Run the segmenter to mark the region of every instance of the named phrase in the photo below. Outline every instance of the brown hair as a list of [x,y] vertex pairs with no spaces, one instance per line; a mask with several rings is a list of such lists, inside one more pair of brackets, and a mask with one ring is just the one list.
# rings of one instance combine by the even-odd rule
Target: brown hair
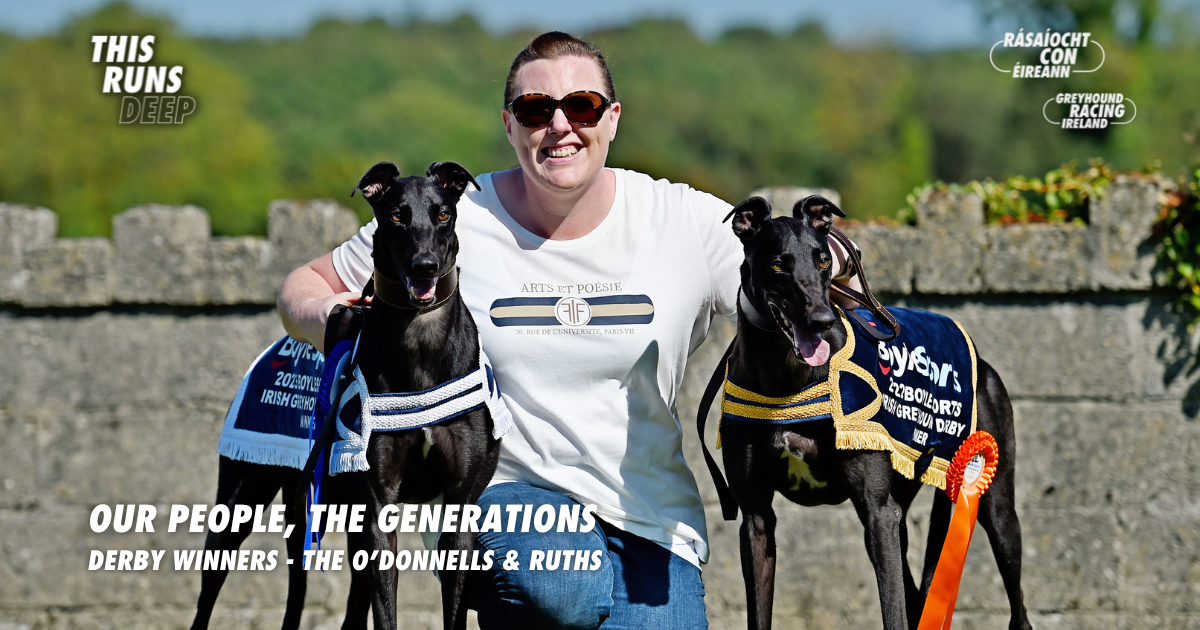
[[595,46],[565,32],[554,31],[542,34],[534,39],[514,58],[506,82],[504,94],[504,104],[506,105],[514,98],[513,87],[518,70],[526,63],[541,59],[552,60],[570,56],[577,56],[593,59],[600,68],[607,96],[613,101],[617,101],[613,79],[605,58]]

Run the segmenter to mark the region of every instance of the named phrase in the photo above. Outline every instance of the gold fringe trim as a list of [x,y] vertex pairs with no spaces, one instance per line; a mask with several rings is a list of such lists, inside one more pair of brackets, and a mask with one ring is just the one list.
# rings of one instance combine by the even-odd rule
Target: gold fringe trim
[[867,450],[892,451],[891,438],[885,434],[881,435],[875,432],[853,431],[845,431],[838,429],[836,433],[835,447],[840,450]]
[[902,442],[892,438],[894,448],[909,460],[914,462],[922,456],[922,453]]
[[941,490],[945,490],[946,486],[947,473],[950,463],[949,461],[938,457],[933,457],[930,465],[923,474],[920,481],[924,484],[932,486]]
[[722,430],[721,432],[722,424],[722,419],[718,419],[717,433],[715,447],[719,451],[722,447]]
[[967,437],[977,431],[977,411],[978,406],[977,401],[978,394],[977,389],[977,357],[975,348],[972,340],[960,323],[957,321],[954,322],[964,337],[968,346],[970,354],[972,375],[971,374],[972,394],[977,400],[972,402],[972,407],[970,430]]
[[946,482],[946,473],[943,471],[939,471],[931,467],[924,472],[920,480],[923,484],[932,486],[940,490],[945,490]]
[[907,479],[913,479],[915,472],[915,465],[914,461],[908,459],[900,452],[893,450],[891,453],[891,460],[893,469]]

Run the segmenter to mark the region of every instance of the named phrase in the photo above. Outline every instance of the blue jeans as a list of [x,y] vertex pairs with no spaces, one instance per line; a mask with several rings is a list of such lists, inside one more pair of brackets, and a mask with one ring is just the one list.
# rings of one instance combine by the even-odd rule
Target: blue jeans
[[[472,573],[468,585],[468,606],[478,611],[480,630],[525,629],[596,629],[613,630],[636,629],[673,630],[707,628],[700,569],[654,542],[619,530],[601,520],[591,532],[536,532],[533,528],[522,534],[519,518],[515,532],[490,532],[478,534],[476,546],[482,551],[494,551],[494,564],[490,570]],[[508,518],[504,505],[553,505],[557,515],[559,506],[573,503],[567,496],[521,483],[505,483],[488,488],[477,503],[485,514],[491,505],[500,505],[506,530]],[[532,550],[579,550],[589,555],[588,570],[529,571]],[[503,570],[506,553],[516,549],[520,563],[518,571]],[[599,551],[600,567],[592,571],[591,554]]]

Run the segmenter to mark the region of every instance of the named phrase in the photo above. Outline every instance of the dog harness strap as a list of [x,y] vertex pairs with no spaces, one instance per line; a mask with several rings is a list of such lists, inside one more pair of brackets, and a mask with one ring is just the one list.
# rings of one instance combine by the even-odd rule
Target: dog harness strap
[[736,501],[706,444],[704,435],[707,416],[718,390],[724,381],[727,365],[736,341],[736,337],[731,342],[718,364],[703,394],[696,418],[697,430],[705,461],[715,486],[721,506],[723,518],[728,521],[736,520],[738,509]]
[[743,388],[734,383],[728,376],[728,369],[726,368],[722,406],[722,419],[763,424],[791,424],[801,422],[832,418],[832,390],[829,380],[819,381],[808,386],[795,395],[784,397],[767,397]]

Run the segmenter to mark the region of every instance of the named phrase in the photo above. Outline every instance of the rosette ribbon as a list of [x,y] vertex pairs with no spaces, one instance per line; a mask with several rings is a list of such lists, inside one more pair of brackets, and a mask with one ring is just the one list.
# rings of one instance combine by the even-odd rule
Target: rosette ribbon
[[993,436],[984,431],[977,431],[968,437],[956,453],[947,471],[946,494],[956,504],[917,630],[950,630],[966,556],[976,523],[980,500],[993,479],[998,461],[998,446]]

